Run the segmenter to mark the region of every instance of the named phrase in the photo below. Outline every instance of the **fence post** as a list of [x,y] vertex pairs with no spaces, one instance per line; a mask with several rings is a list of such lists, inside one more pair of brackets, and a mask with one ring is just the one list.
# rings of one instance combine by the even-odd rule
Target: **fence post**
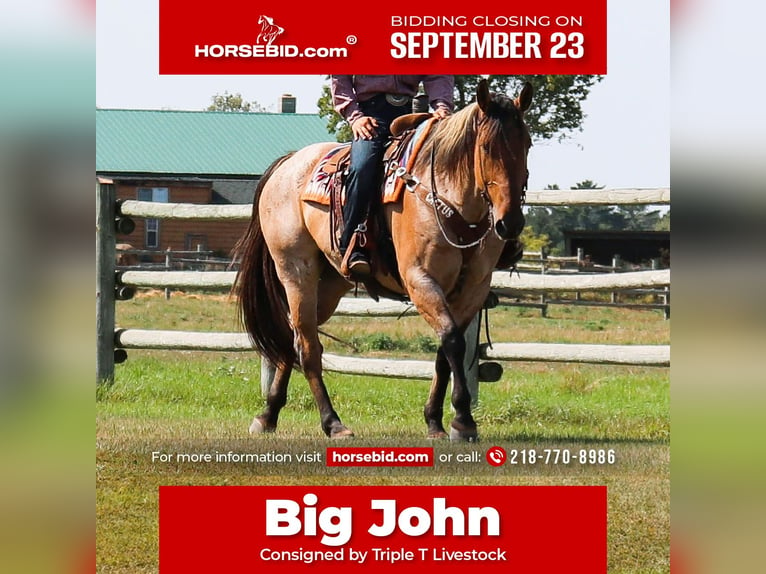
[[[621,260],[621,256],[618,254],[614,254],[612,262],[612,272],[615,273],[620,269],[622,264]],[[612,291],[611,296],[611,302],[616,304],[617,300],[617,293]]]
[[[576,256],[577,254],[577,263],[578,271],[582,270],[584,266],[584,248],[578,246]],[[581,301],[581,292],[576,290],[575,295],[575,301]]]
[[[165,254],[165,271],[172,271],[172,254],[171,247],[167,247]],[[165,291],[165,300],[169,300],[171,296],[171,291],[169,287],[166,287],[164,291]]]
[[[547,258],[547,252],[545,246],[542,246],[540,251],[541,265],[541,274],[546,274]],[[546,297],[544,292],[540,293],[541,315],[544,319],[547,314],[547,310]]]
[[97,186],[97,219],[96,223],[97,235],[96,240],[97,256],[96,265],[97,269],[96,318],[97,342],[96,373],[97,384],[112,384],[114,380],[114,356],[115,306],[116,232],[115,228],[116,208],[116,194],[114,185],[111,180],[99,178]]
[[481,310],[473,319],[466,329],[464,336],[466,345],[465,346],[464,367],[466,382],[471,398],[471,403],[472,407],[476,407],[478,403],[479,391],[479,347],[478,343],[479,333],[479,327],[481,315]]
[[276,373],[276,369],[273,363],[272,363],[265,357],[261,355],[260,378],[261,396],[268,396],[272,384]]

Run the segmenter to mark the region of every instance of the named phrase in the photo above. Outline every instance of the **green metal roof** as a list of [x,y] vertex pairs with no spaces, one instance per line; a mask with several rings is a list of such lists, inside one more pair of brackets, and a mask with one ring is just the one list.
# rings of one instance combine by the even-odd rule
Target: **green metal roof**
[[96,109],[96,172],[105,175],[129,174],[214,175],[261,175],[275,159],[288,152],[294,151],[312,143],[335,140],[327,131],[325,120],[314,114],[256,113]]

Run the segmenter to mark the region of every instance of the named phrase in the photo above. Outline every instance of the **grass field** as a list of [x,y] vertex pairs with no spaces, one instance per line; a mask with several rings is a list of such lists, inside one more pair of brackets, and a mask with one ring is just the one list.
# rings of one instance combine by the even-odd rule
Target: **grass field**
[[[527,449],[613,449],[617,461],[610,465],[506,465],[497,469],[482,464],[439,464],[427,469],[338,470],[319,464],[284,466],[163,463],[151,462],[151,452],[278,451],[323,450],[330,442],[322,436],[314,402],[300,373],[294,375],[277,434],[250,438],[246,428],[264,404],[259,391],[259,366],[256,354],[149,351],[130,351],[128,362],[117,366],[115,385],[98,393],[96,426],[97,464],[98,572],[157,572],[157,486],[168,484],[423,484],[454,485],[577,484],[607,485],[609,510],[608,560],[610,573],[669,572],[669,370],[661,368],[529,363],[506,363],[503,377],[498,383],[482,383],[476,416],[481,442],[465,445],[426,441],[422,410],[430,383],[326,374],[327,385],[342,420],[355,431],[354,445],[433,446],[437,453],[480,451],[497,444],[509,451]],[[491,336],[495,342],[552,342],[669,344],[671,324],[657,311],[552,306],[546,319],[533,309],[499,308],[490,312]],[[335,317],[326,326],[326,331],[344,342],[324,337],[325,350],[348,355],[431,358],[436,341],[420,317],[380,319]],[[117,305],[119,327],[224,331],[239,330],[233,303],[225,297],[175,293],[169,301],[154,291]]]

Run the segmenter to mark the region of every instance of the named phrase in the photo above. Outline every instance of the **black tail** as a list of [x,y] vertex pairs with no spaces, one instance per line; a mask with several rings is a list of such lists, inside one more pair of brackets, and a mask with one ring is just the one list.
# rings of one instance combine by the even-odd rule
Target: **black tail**
[[289,322],[289,312],[284,289],[276,273],[274,262],[263,236],[261,224],[258,214],[258,207],[264,186],[277,168],[293,154],[291,153],[276,160],[265,172],[257,185],[253,202],[253,212],[249,227],[234,249],[235,257],[241,261],[232,292],[237,296],[241,321],[259,352],[277,366],[292,365],[296,362],[293,331]]

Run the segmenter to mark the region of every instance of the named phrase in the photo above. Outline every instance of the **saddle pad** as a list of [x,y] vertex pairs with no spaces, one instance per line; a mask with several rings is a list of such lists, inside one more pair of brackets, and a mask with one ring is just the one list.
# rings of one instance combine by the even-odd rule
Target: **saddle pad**
[[318,203],[324,205],[330,205],[330,193],[331,187],[329,184],[336,175],[335,173],[330,174],[325,172],[322,168],[337,154],[351,145],[349,144],[343,144],[334,148],[321,159],[314,170],[308,185],[304,189],[301,195],[301,200]]

